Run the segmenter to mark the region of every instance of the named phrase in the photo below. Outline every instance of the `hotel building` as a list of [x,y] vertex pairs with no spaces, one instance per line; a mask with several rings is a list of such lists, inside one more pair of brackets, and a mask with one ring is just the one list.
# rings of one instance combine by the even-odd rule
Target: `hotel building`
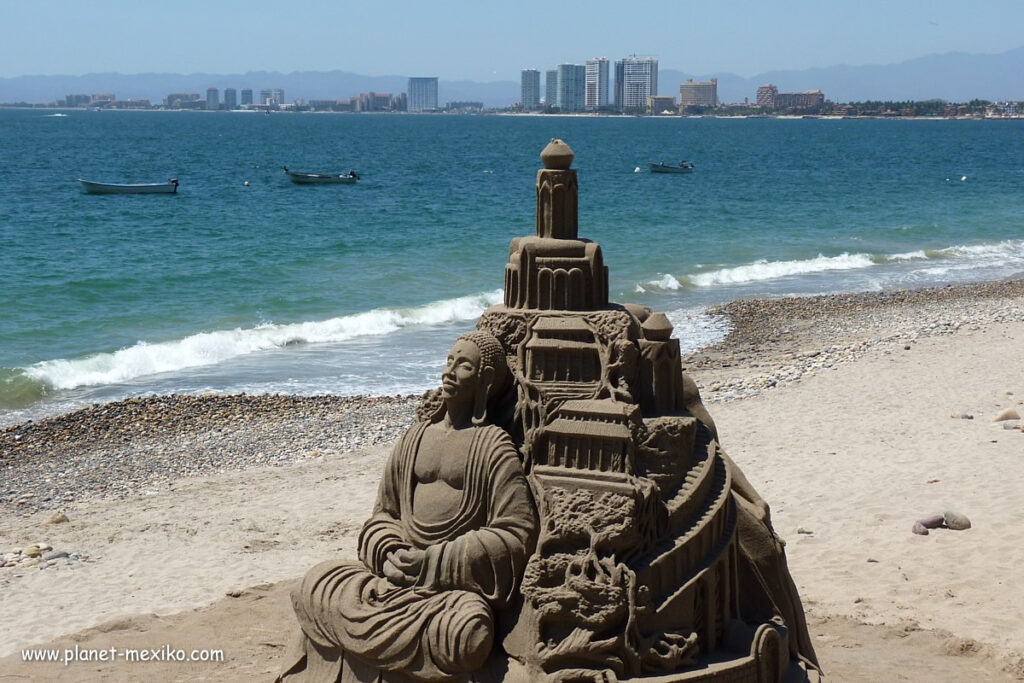
[[687,79],[685,83],[680,84],[679,89],[679,108],[694,106],[705,107],[715,107],[718,105],[717,88],[717,78],[713,78],[707,82],[696,82],[691,79]]
[[425,112],[438,110],[438,77],[412,77],[408,79],[407,94],[407,107],[409,112]]

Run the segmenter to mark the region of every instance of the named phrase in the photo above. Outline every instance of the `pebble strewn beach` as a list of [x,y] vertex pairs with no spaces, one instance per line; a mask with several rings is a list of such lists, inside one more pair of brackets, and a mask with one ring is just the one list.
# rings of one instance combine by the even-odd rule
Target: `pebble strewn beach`
[[[412,423],[419,396],[371,397],[300,396],[242,394],[135,398],[91,407],[48,419],[9,427],[0,432],[1,506],[20,514],[65,507],[86,500],[134,496],[169,487],[178,479],[269,465],[281,465],[320,455],[341,453],[392,441]],[[946,334],[992,322],[1024,321],[1024,278],[998,282],[894,292],[849,294],[736,302],[713,308],[710,313],[727,317],[732,330],[724,341],[683,359],[709,404],[757,395],[773,387],[794,382],[880,349],[884,353],[912,353],[917,338]]]
[[886,353],[910,352],[918,338],[955,333],[962,328],[976,329],[989,323],[1024,321],[1024,277],[994,282],[896,291],[797,297],[766,300],[742,300],[711,308],[709,314],[727,317],[731,331],[723,341],[685,358],[684,363],[702,389],[704,401],[712,403],[751,396],[781,384],[786,384],[857,358],[877,348]]
[[44,420],[8,427],[0,433],[0,470],[4,475],[0,503],[24,514],[96,498],[125,497],[172,485],[176,479],[269,465],[282,465],[309,457],[347,452],[395,440],[412,422],[419,397],[313,397],[244,395],[169,396],[138,398],[94,406]]

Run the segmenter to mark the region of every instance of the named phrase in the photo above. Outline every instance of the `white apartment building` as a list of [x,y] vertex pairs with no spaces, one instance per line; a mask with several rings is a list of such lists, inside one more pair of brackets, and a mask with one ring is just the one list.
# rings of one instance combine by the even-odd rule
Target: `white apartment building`
[[609,103],[609,62],[607,58],[602,57],[587,60],[585,66],[585,110],[590,111],[596,111],[606,109]]
[[645,110],[649,97],[658,95],[658,60],[653,58],[641,58],[633,56],[615,62],[615,106],[617,110],[629,112],[641,112]]

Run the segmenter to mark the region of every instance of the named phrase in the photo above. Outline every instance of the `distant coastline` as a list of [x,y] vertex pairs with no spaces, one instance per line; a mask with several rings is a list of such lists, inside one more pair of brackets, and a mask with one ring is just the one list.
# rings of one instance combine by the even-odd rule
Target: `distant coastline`
[[[364,112],[332,111],[287,108],[272,111],[273,115],[311,114],[315,115],[460,116],[491,116],[545,118],[597,118],[700,119],[770,119],[793,120],[921,120],[928,121],[951,120],[1024,120],[1024,112],[1010,115],[979,115],[931,116],[905,115],[898,113],[862,115],[796,114],[729,114],[719,113],[697,114],[638,114],[595,112],[553,113],[498,110],[485,110],[477,112],[403,112],[381,111]],[[0,110],[97,113],[102,112],[136,112],[140,113],[167,112],[195,114],[233,114],[266,115],[265,110],[253,109],[211,110],[167,108],[163,107],[135,108],[110,108],[58,107],[38,104],[34,105],[0,104]]]

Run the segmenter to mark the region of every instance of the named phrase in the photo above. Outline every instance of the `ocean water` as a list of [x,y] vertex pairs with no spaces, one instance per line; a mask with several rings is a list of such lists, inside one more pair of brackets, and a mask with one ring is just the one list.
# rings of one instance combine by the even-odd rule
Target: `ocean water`
[[[214,392],[385,394],[416,392],[436,386],[447,347],[489,305],[500,301],[508,244],[514,236],[534,234],[535,180],[540,151],[551,137],[562,137],[575,149],[580,188],[580,235],[601,243],[610,272],[612,300],[637,302],[669,313],[684,348],[692,351],[723,336],[724,324],[701,313],[707,304],[740,298],[887,289],[994,279],[1024,272],[1024,121],[746,119],[274,114],[5,110],[0,119],[0,425],[132,395]],[[115,182],[154,181],[172,177],[181,180],[178,195],[95,196],[82,193],[76,178]],[[357,170],[363,179],[355,186],[298,186],[286,181],[281,167],[317,172]],[[646,173],[647,161],[695,161],[690,176]]]

